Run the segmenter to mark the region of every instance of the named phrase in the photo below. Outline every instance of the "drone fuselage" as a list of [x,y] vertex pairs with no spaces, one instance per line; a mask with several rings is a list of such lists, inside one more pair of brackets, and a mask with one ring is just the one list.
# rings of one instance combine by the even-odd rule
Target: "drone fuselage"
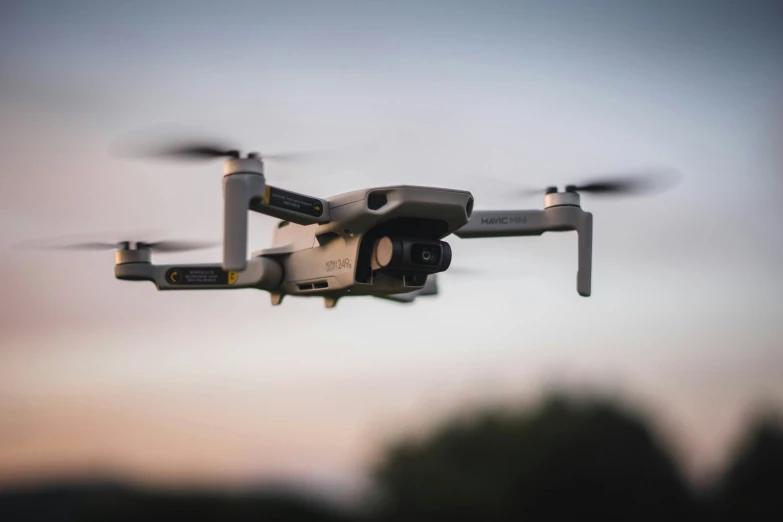
[[439,241],[466,224],[472,212],[473,199],[470,192],[440,188],[407,186],[391,186],[356,191],[328,198],[330,222],[325,224],[300,225],[287,221],[281,221],[275,230],[272,247],[252,253],[254,257],[265,257],[274,259],[280,263],[285,274],[284,281],[278,293],[285,295],[306,295],[339,297],[345,295],[386,295],[410,292],[424,287],[427,272],[374,270],[372,266],[372,254],[376,241],[383,237],[405,238],[409,240]]
[[[159,290],[222,289],[255,288],[270,292],[273,304],[280,304],[285,295],[323,297],[328,308],[345,295],[372,296],[407,302],[420,295],[436,295],[435,274],[447,270],[451,262],[451,246],[442,239],[453,233],[459,237],[471,238],[539,235],[549,231],[577,231],[579,238],[579,267],[577,275],[577,292],[584,297],[591,295],[592,214],[581,209],[578,195],[571,186],[563,193],[547,189],[543,211],[473,211],[474,198],[469,191],[406,185],[364,189],[322,199],[291,192],[266,184],[263,163],[257,155],[252,154],[245,158],[234,157],[226,161],[223,180],[224,213],[223,262],[219,265],[160,266],[150,263],[150,250],[142,246],[134,250],[125,242],[116,253],[115,275],[118,279],[153,281]],[[272,246],[254,253],[247,259],[248,211],[257,212],[280,219],[274,234]]]
[[[435,244],[468,223],[473,209],[473,198],[470,192],[443,188],[408,186],[390,186],[354,191],[323,200],[328,206],[329,222],[303,225],[286,220],[280,221],[275,228],[272,247],[253,252],[244,271],[227,271],[216,265],[161,266],[150,264],[149,252],[134,250],[118,250],[115,274],[121,280],[152,280],[160,290],[258,288],[271,292],[273,303],[279,304],[284,295],[324,297],[328,306],[333,306],[339,298],[348,295],[368,295],[393,298],[401,294],[426,292],[434,283],[431,274],[447,269],[450,258],[439,266],[430,267],[414,265],[379,267],[374,257],[376,245],[381,238],[391,238],[411,244]],[[250,210],[263,211],[263,205],[258,202],[250,205]]]

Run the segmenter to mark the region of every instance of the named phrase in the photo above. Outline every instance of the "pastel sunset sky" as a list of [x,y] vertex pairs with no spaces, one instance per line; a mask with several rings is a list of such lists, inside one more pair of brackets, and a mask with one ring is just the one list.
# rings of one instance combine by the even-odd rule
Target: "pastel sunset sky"
[[[695,478],[716,468],[758,400],[783,406],[783,232],[783,65],[783,8],[776,2],[550,2],[260,2],[30,1],[5,4],[0,19],[0,405],[0,485],[63,475],[110,473],[139,480],[244,484],[273,479],[340,489],[356,487],[383,441],[401,432],[426,428],[445,415],[486,402],[532,401],[551,386],[602,390],[647,408]],[[571,234],[485,240],[450,239],[456,265],[485,270],[479,277],[445,273],[440,279],[441,295],[407,306],[369,298],[346,299],[329,311],[320,300],[289,298],[278,308],[260,291],[158,293],[151,284],[120,282],[113,278],[113,254],[13,250],[17,242],[54,236],[163,230],[171,237],[220,240],[222,220],[221,163],[188,165],[119,160],[107,152],[116,139],[141,129],[183,129],[265,151],[355,146],[357,152],[317,164],[267,166],[269,183],[324,197],[363,187],[405,183],[471,189],[478,208],[539,208],[540,200],[510,197],[505,181],[532,185],[563,184],[595,174],[656,166],[674,166],[685,176],[677,189],[656,197],[617,199],[583,196],[583,207],[594,214],[593,297],[581,299],[575,291],[576,237]],[[158,262],[219,262],[221,249],[155,257]],[[273,218],[251,217],[251,248],[270,243]]]

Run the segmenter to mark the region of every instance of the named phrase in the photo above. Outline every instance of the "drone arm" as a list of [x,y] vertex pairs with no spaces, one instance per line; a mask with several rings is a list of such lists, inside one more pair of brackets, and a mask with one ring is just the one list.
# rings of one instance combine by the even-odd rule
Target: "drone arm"
[[223,269],[227,271],[234,270],[242,271],[246,269],[247,257],[248,217],[247,213],[252,199],[262,194],[264,190],[264,180],[263,176],[251,173],[239,173],[225,176],[223,181],[224,195],[224,240]]
[[577,292],[583,297],[591,296],[592,236],[593,220],[591,214],[574,205],[555,206],[542,210],[518,211],[474,211],[468,223],[454,233],[460,238],[481,238],[527,236],[540,235],[546,232],[575,230],[578,235],[578,251]]
[[576,230],[577,230],[579,244],[578,251],[577,292],[582,296],[587,297],[591,295],[592,250],[593,220],[592,214],[587,212],[583,212]]
[[301,225],[324,224],[329,222],[329,206],[326,200],[284,190],[267,184],[262,195],[254,198],[250,202],[250,210]]
[[283,281],[283,273],[281,265],[269,257],[257,257],[248,261],[246,271],[224,271],[220,265],[212,264],[166,265],[157,265],[147,262],[133,262],[117,264],[115,268],[115,277],[120,280],[141,281],[152,281],[159,290],[195,290],[255,288],[270,291],[277,289]]
[[468,223],[454,233],[461,238],[482,238],[541,235],[547,230],[544,211],[536,210],[528,211],[474,211]]

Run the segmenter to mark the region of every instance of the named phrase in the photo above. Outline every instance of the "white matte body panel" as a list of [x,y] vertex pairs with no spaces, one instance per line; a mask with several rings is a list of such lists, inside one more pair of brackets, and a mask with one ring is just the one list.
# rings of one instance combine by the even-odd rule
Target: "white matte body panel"
[[[402,294],[420,289],[421,285],[413,286],[402,278],[376,273],[368,283],[360,283],[355,280],[360,245],[364,234],[374,227],[396,218],[435,220],[443,223],[438,239],[443,238],[467,224],[472,207],[472,195],[465,191],[428,187],[406,186],[389,186],[346,193],[327,199],[331,221],[325,224],[301,225],[282,221],[275,230],[272,247],[252,253],[254,257],[273,257],[282,265],[285,279],[278,293],[285,295],[340,296],[347,295],[385,295]],[[368,198],[370,194],[384,194],[387,203],[374,210],[369,207]]]

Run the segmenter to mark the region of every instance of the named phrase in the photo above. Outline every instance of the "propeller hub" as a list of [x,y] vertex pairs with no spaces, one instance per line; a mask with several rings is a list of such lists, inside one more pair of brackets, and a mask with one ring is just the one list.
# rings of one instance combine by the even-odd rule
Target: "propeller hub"
[[569,191],[565,192],[548,192],[544,197],[544,209],[549,208],[563,206],[571,206],[580,207],[580,195],[575,191]]
[[115,253],[115,264],[136,263],[151,263],[151,250],[142,244],[138,244],[136,249],[131,250],[119,248]]
[[224,176],[227,176],[235,174],[256,174],[262,176],[264,175],[264,164],[260,157],[261,156],[249,154],[247,158],[229,158],[225,160],[224,167]]

